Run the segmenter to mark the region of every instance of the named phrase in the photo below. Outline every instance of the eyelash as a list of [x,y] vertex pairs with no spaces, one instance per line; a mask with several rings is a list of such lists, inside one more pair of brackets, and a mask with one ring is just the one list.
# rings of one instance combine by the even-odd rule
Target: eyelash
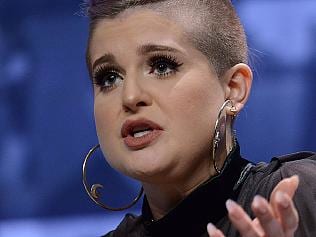
[[118,72],[121,71],[117,68],[113,66],[105,65],[100,65],[95,71],[93,75],[93,84],[100,88],[101,91],[109,91],[115,88],[116,87],[115,82],[117,82],[117,78],[111,85],[106,85],[104,84],[109,83],[109,78],[106,79],[106,77],[113,76],[120,77],[122,81],[123,80],[123,76]]
[[[174,56],[162,54],[156,54],[151,57],[147,60],[147,64],[150,68],[149,74],[155,74],[158,79],[164,79],[173,74],[179,71],[179,67],[183,65],[183,63],[179,63],[177,59]],[[117,87],[117,77],[120,77],[123,81],[123,77],[121,74],[119,69],[114,66],[104,65],[100,65],[95,71],[93,75],[93,83],[99,87],[101,91],[109,91]],[[159,65],[166,65],[165,69],[170,70],[166,72],[154,72],[159,69]],[[109,82],[109,76],[115,76],[114,82]],[[104,85],[108,83],[111,85]]]
[[148,61],[147,63],[150,67],[151,69],[149,73],[150,74],[154,73],[155,69],[157,69],[159,64],[164,64],[168,66],[171,71],[169,72],[165,72],[156,74],[159,79],[162,79],[166,77],[179,71],[179,67],[183,65],[183,63],[179,63],[177,59],[174,56],[161,54],[159,54],[152,56]]

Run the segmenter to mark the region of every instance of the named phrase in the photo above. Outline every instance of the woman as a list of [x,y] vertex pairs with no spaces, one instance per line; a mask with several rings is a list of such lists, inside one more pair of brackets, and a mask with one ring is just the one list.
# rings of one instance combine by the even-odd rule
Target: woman
[[[316,236],[315,185],[310,186],[316,166],[314,153],[299,153],[273,160],[270,164],[254,165],[240,156],[238,143],[232,129],[234,119],[246,103],[251,89],[252,73],[247,63],[247,44],[243,28],[230,1],[226,0],[210,0],[206,1],[190,0],[177,1],[173,0],[103,0],[96,0],[89,5],[88,12],[91,21],[87,55],[87,64],[94,86],[94,97],[95,119],[100,146],[110,165],[121,173],[140,181],[145,194],[142,209],[142,215],[138,217],[128,214],[117,228],[105,236],[234,236],[269,237]],[[99,204],[97,192],[98,185],[94,185],[88,193]],[[85,159],[86,163],[94,148]]]

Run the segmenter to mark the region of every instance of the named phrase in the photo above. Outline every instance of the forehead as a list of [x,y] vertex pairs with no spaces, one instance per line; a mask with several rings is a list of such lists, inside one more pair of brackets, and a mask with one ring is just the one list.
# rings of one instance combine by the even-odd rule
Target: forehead
[[123,51],[135,49],[135,46],[146,44],[158,44],[176,48],[185,52],[190,48],[192,48],[187,36],[187,32],[182,24],[177,20],[172,19],[162,14],[146,9],[128,9],[113,19],[104,19],[98,22],[93,33],[90,44],[90,56],[92,62],[102,54],[108,51]]

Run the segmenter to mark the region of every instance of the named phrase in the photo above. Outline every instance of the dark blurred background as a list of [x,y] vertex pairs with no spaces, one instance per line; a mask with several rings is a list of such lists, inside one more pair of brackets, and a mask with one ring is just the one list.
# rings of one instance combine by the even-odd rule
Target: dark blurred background
[[[0,0],[0,236],[98,236],[115,226],[125,213],[108,213],[95,206],[84,192],[81,180],[81,164],[86,153],[97,141],[94,127],[92,90],[85,65],[85,47],[88,29],[88,20],[80,14],[80,0],[56,1],[30,0],[26,1]],[[239,117],[236,128],[243,156],[254,161],[268,161],[274,156],[301,150],[316,150],[315,134],[316,110],[316,0],[244,0],[234,2],[246,29],[250,47],[251,60],[255,75],[253,89],[249,103]],[[91,163],[89,169],[89,182],[102,182],[106,188],[104,194],[105,200],[113,205],[119,205],[129,202],[137,192],[140,185],[116,173],[106,165],[100,153]],[[139,204],[134,211],[138,212]]]

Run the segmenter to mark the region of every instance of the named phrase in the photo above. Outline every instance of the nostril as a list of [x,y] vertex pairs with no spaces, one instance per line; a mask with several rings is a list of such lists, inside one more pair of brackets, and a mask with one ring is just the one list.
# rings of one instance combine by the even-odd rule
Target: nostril
[[139,101],[136,105],[137,107],[146,106],[146,103],[142,101],[140,103]]
[[124,112],[128,112],[132,110],[127,106],[123,105],[123,108]]
[[142,101],[139,102],[135,104],[132,104],[128,105],[124,104],[123,107],[124,112],[136,112],[140,107],[144,107],[148,105],[146,102]]

